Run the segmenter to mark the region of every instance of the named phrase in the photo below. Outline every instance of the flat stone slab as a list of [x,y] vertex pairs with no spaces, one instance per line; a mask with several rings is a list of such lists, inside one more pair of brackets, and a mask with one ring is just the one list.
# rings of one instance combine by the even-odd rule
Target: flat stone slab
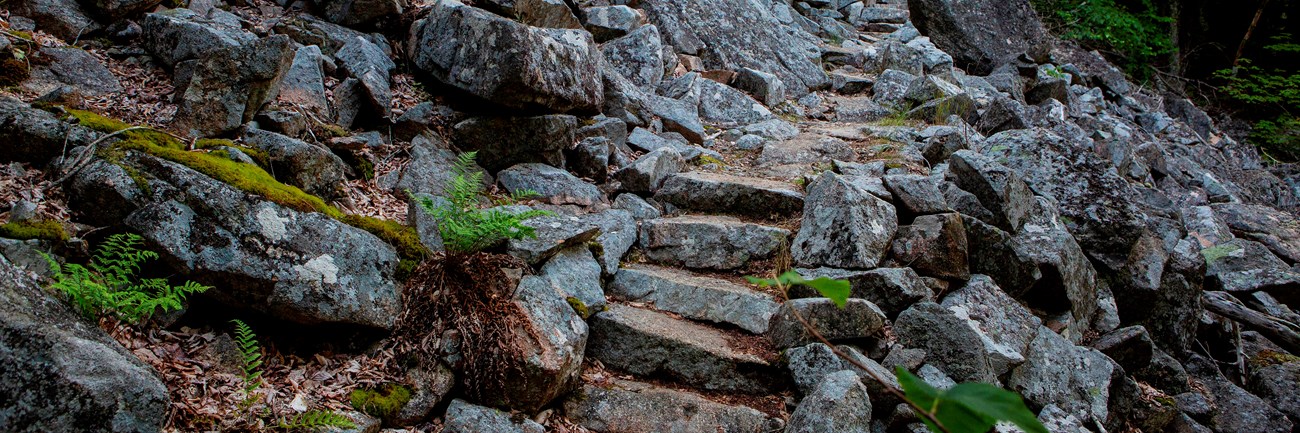
[[648,258],[655,262],[667,265],[725,270],[738,268],[753,260],[759,260],[771,257],[780,249],[788,245],[789,231],[779,228],[743,222],[736,218],[719,216],[682,216],[671,218],[663,218],[644,221],[640,233],[640,245]]
[[637,375],[656,377],[671,377],[687,384],[709,390],[761,393],[770,391],[769,385],[780,370],[759,356],[739,350],[740,340],[719,330],[670,316],[664,313],[615,304],[591,318],[591,336],[588,342],[586,355],[599,359],[605,366]]
[[801,211],[803,207],[804,195],[797,186],[789,183],[759,178],[735,176],[727,174],[696,171],[673,175],[667,179],[654,198],[688,210],[745,216],[766,217],[776,215],[790,215]]
[[755,409],[744,406],[733,406],[714,402],[696,394],[663,388],[639,382],[616,380],[606,385],[586,385],[564,404],[565,412],[570,419],[595,432],[646,433],[672,432],[681,433],[753,433],[782,431],[783,423],[780,419],[771,418]]
[[649,265],[633,265],[622,269],[616,274],[608,289],[608,295],[619,300],[652,303],[656,309],[672,312],[691,319],[731,324],[753,333],[760,334],[767,331],[770,319],[780,306],[772,296],[728,281],[697,275],[686,271]]

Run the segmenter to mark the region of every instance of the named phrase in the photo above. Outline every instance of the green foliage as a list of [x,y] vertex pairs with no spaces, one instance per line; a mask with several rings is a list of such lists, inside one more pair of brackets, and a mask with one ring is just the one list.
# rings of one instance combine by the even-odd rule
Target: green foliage
[[1145,76],[1147,66],[1158,62],[1173,52],[1174,47],[1167,28],[1173,19],[1158,14],[1155,5],[1149,0],[1141,0],[1120,4],[1113,0],[1030,0],[1044,22],[1063,38],[1078,40],[1087,47],[1105,52],[1124,66],[1129,73],[1138,76]]
[[412,396],[411,388],[398,384],[388,384],[378,389],[358,389],[353,391],[350,396],[352,406],[359,411],[381,419],[390,419],[396,416],[400,411],[410,400]]
[[22,221],[11,222],[0,225],[0,237],[22,240],[37,239],[55,241],[66,241],[69,237],[62,225],[58,221],[50,220],[28,220]]
[[851,284],[846,280],[840,280],[823,277],[810,280],[804,278],[797,271],[791,270],[782,274],[775,279],[765,279],[750,276],[746,278],[752,283],[764,287],[774,287],[785,288],[796,285],[800,285],[816,289],[822,296],[831,300],[840,308],[844,307],[851,292]]
[[929,418],[921,417],[933,432],[968,433],[986,433],[999,421],[1011,422],[1027,433],[1048,433],[1047,429],[1040,423],[1016,393],[983,383],[964,383],[941,391],[924,382],[900,366],[896,371],[897,377],[908,399],[925,410],[942,425],[943,429],[933,424]]
[[[507,239],[521,239],[535,236],[535,229],[521,223],[525,220],[535,217],[554,215],[548,211],[532,210],[514,213],[498,209],[480,209],[479,204],[482,193],[482,173],[474,168],[475,152],[467,152],[460,155],[453,168],[455,175],[447,188],[448,200],[440,205],[425,197],[418,203],[437,220],[444,245],[449,252],[466,253],[483,250]],[[514,196],[500,204],[506,204],[527,196],[529,192],[517,192]]]
[[53,288],[64,294],[77,309],[90,318],[112,314],[124,321],[136,323],[149,318],[159,309],[165,312],[183,309],[183,301],[190,294],[203,292],[210,288],[191,281],[186,282],[180,286],[172,286],[163,278],[139,279],[136,274],[144,262],[159,258],[156,253],[142,249],[143,239],[135,234],[120,234],[111,236],[102,243],[88,266],[70,264],[61,266],[51,258],[46,257],[55,272]]
[[246,404],[254,399],[253,392],[261,386],[262,380],[262,351],[255,334],[245,322],[234,318],[231,322],[235,327],[235,334],[234,338],[241,355],[243,374],[242,378],[245,384]]
[[346,429],[355,429],[357,426],[351,419],[343,415],[328,411],[318,410],[309,410],[293,417],[279,420],[276,425],[278,429],[289,430],[318,430],[327,428]]
[[[1224,83],[1219,89],[1230,99],[1237,102],[1252,110],[1269,114],[1257,117],[1257,121],[1248,139],[1268,155],[1276,159],[1290,161],[1300,161],[1300,116],[1300,72],[1300,68],[1268,69],[1254,66],[1249,59],[1241,59],[1240,64],[1235,70],[1228,69],[1217,71],[1214,77]],[[1272,56],[1282,58],[1295,58],[1300,52],[1300,44],[1291,42],[1291,34],[1282,34],[1272,39],[1273,42],[1262,48]]]

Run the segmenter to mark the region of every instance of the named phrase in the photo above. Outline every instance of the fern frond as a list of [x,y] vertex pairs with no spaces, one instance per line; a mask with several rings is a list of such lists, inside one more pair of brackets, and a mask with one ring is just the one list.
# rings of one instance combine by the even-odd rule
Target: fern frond
[[[519,239],[535,236],[535,229],[521,224],[525,220],[538,216],[553,215],[548,211],[533,210],[515,213],[495,209],[483,210],[479,208],[479,201],[482,194],[482,172],[475,169],[474,162],[475,152],[467,152],[458,156],[453,168],[455,176],[449,183],[446,193],[448,197],[447,203],[437,205],[429,198],[420,199],[419,205],[437,220],[444,245],[449,252],[464,253],[482,250],[509,239]],[[506,205],[537,194],[523,189],[496,203]]]
[[235,327],[234,337],[236,345],[240,352],[243,363],[243,380],[245,384],[245,391],[251,398],[253,391],[260,387],[262,374],[262,352],[256,336],[252,329],[243,321],[236,319],[231,320]]
[[326,428],[353,429],[357,427],[355,423],[349,418],[345,416],[331,411],[315,410],[310,410],[289,418],[282,418],[277,423],[277,428],[288,430],[298,430],[302,429],[311,430],[316,430]]

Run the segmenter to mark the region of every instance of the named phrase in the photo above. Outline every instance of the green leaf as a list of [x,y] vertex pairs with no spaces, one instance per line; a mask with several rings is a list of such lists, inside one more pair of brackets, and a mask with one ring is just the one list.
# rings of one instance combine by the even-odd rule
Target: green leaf
[[844,308],[852,290],[849,282],[845,280],[837,280],[824,277],[819,278],[801,283],[806,286],[814,288],[823,296],[830,299],[840,308]]
[[1027,433],[1048,433],[1048,431],[1031,411],[1027,408],[1019,394],[990,385],[982,383],[963,383],[945,392],[944,397],[973,411],[1001,421],[1009,421]]
[[824,297],[828,298],[840,308],[844,307],[851,292],[851,284],[846,280],[840,280],[824,277],[808,280],[803,277],[796,271],[790,270],[780,275],[776,280],[747,276],[746,279],[751,283],[763,287],[785,287],[800,285],[815,289]]
[[[985,433],[998,421],[1011,422],[1027,433],[1049,433],[1026,406],[1019,395],[992,385],[980,383],[964,383],[947,390],[939,390],[921,380],[900,366],[896,374],[907,398],[922,408],[941,423],[949,433]],[[922,417],[927,426],[936,433],[943,432],[928,419]]]

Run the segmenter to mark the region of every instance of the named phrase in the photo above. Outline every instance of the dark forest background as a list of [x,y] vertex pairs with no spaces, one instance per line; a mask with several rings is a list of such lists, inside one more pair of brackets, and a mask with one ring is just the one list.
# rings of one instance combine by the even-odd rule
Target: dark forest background
[[1155,89],[1188,97],[1206,107],[1225,130],[1258,146],[1267,160],[1287,162],[1300,161],[1300,46],[1297,41],[1300,0],[1175,1],[1171,0],[1031,0],[1050,31],[1101,52],[1126,70],[1135,82]]

